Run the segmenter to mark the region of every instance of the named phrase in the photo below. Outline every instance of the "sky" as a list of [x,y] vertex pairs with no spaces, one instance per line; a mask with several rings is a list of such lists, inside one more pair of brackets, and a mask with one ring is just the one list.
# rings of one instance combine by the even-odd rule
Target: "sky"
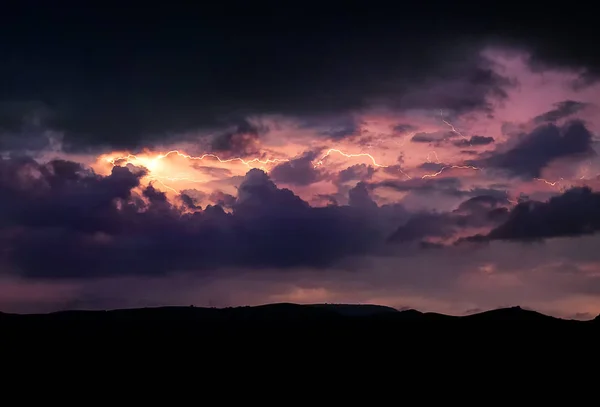
[[0,26],[0,268],[0,311],[21,313],[168,305],[233,306],[283,302],[308,303],[369,303],[461,315],[515,304],[564,318],[589,319],[600,313],[600,158],[600,61],[592,34],[593,16],[574,7],[515,8],[504,2],[489,2],[483,10],[440,2],[423,2],[393,10],[360,3],[340,9],[314,9],[307,3],[243,3],[177,8],[158,3],[137,10],[63,2],[27,4],[9,6]]

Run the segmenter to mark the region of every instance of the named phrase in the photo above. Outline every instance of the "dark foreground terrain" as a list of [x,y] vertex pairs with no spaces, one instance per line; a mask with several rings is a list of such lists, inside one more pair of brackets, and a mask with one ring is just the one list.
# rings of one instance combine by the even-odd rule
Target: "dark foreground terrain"
[[308,336],[341,333],[365,334],[397,334],[405,337],[434,332],[482,334],[493,332],[505,334],[550,331],[557,334],[591,334],[600,333],[600,315],[591,321],[581,321],[560,319],[517,307],[499,309],[466,316],[451,316],[434,313],[424,313],[414,310],[399,311],[388,307],[373,305],[349,305],[325,304],[303,305],[282,303],[251,307],[219,308],[184,307],[168,307],[114,310],[106,311],[64,311],[46,314],[31,314],[25,315],[0,313],[0,328],[5,335],[36,332],[50,335],[98,333],[105,334],[150,331],[157,334],[201,334],[204,338],[232,333],[243,334],[256,334],[267,330],[282,333],[302,333]]
[[[14,377],[16,371],[27,372],[15,376],[30,383],[32,376],[65,381],[64,372],[96,386],[86,397],[94,397],[119,383],[127,387],[144,377],[142,393],[151,394],[175,380],[174,395],[181,388],[192,389],[202,396],[213,391],[221,397],[247,397],[252,393],[261,398],[277,389],[290,388],[281,400],[295,400],[302,394],[315,394],[314,400],[320,400],[329,389],[333,400],[339,400],[340,394],[357,400],[361,391],[368,393],[368,403],[385,388],[395,397],[413,397],[419,401],[436,397],[496,401],[502,396],[521,401],[529,391],[535,401],[555,399],[555,389],[547,380],[559,378],[561,389],[569,379],[576,381],[569,403],[585,381],[595,376],[582,377],[597,366],[597,351],[600,345],[600,317],[590,321],[562,320],[517,307],[501,309],[460,317],[366,305],[316,305],[273,304],[264,306],[231,308],[172,307],[97,311],[70,311],[39,315],[0,314],[0,345],[3,363],[13,363],[2,367]],[[430,383],[455,384],[451,391]],[[45,376],[38,373],[42,367],[52,372]],[[90,380],[98,373],[103,379]],[[47,394],[31,388],[33,393]],[[213,386],[206,380],[216,380]]]
[[28,358],[35,361],[50,357],[55,360],[47,366],[62,366],[76,362],[94,366],[108,363],[133,368],[150,364],[149,371],[165,361],[188,363],[203,371],[224,370],[223,374],[231,374],[232,366],[246,366],[251,370],[261,366],[280,366],[272,371],[284,371],[302,366],[320,370],[341,369],[350,372],[362,369],[381,374],[388,369],[430,375],[434,365],[448,380],[457,371],[469,371],[471,381],[487,372],[496,375],[516,367],[530,376],[532,371],[555,374],[558,365],[564,370],[568,364],[594,366],[600,343],[600,317],[587,321],[563,320],[516,307],[501,309],[460,317],[410,310],[402,311],[375,305],[320,305],[272,304],[263,306],[230,308],[170,307],[97,311],[68,311],[35,315],[0,314],[0,347],[5,357]]

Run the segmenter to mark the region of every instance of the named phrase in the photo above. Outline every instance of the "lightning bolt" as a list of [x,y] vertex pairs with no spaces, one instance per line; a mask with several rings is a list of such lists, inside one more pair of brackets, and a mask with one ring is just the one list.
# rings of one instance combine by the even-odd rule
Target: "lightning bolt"
[[140,158],[135,155],[129,154],[123,157],[107,158],[105,159],[115,167],[117,161],[126,161],[126,163],[135,165],[135,161],[151,170],[155,167],[157,162],[171,155],[173,155],[190,160],[203,160],[206,158],[211,158],[216,160],[221,163],[240,162],[250,168],[252,163],[259,163],[264,165],[269,164],[289,161],[289,159],[271,159],[261,160],[257,158],[247,161],[241,158],[237,157],[229,159],[222,159],[216,155],[209,153],[198,156],[192,156],[182,153],[177,150],[172,150],[164,154],[159,154],[155,157],[151,159]]
[[[193,156],[184,153],[178,150],[172,150],[165,153],[160,153],[153,157],[145,157],[141,155],[128,154],[121,156],[112,156],[104,157],[104,161],[108,162],[113,166],[120,166],[130,164],[146,167],[150,172],[148,179],[155,181],[167,189],[176,193],[177,190],[166,184],[165,181],[175,182],[177,181],[200,182],[205,182],[185,175],[179,177],[167,176],[161,176],[153,173],[157,168],[160,162],[169,156],[173,156],[194,161],[201,161],[205,159],[211,159],[225,164],[238,162],[250,168],[259,168],[266,172],[268,165],[284,162],[288,162],[291,160],[282,158],[264,159],[256,158],[245,160],[240,157],[236,157],[228,159],[223,159],[216,155],[211,153],[207,153],[199,156]],[[369,159],[374,167],[387,168],[389,166],[378,163],[372,155],[367,153],[351,154],[332,148],[327,151],[316,163],[313,163],[314,168],[324,165],[324,160],[334,152],[347,158],[354,158],[365,157]],[[409,179],[412,178],[401,169],[398,170]],[[260,167],[256,166],[257,163]]]
[[398,145],[398,146],[402,147],[405,145],[406,141],[408,138],[412,138],[415,134],[415,132],[413,132],[409,134],[404,136],[401,143],[395,140],[394,139],[394,144]]
[[442,122],[448,126],[449,128],[450,126],[451,131],[458,135],[469,143],[469,146],[471,146],[471,141],[460,132],[450,123],[443,118],[443,112],[444,111],[440,110],[440,114]]
[[600,174],[590,175],[592,166],[592,162],[588,161],[583,168],[579,171],[582,175],[579,178],[579,180],[591,180],[597,178]]
[[387,168],[388,166],[377,163],[375,159],[371,154],[365,153],[353,154],[349,154],[345,153],[340,150],[336,149],[329,149],[314,165],[315,168],[324,164],[323,162],[330,154],[334,152],[339,154],[347,158],[368,157],[371,161],[375,167]]
[[[157,162],[169,156],[174,154],[180,157],[190,160],[203,160],[206,158],[212,158],[221,163],[239,162],[251,168],[253,163],[257,163],[265,165],[282,162],[289,162],[289,159],[269,159],[263,160],[256,158],[247,161],[241,158],[237,157],[229,159],[222,159],[216,155],[209,153],[198,156],[191,156],[183,153],[177,150],[172,150],[164,154],[160,154],[153,158],[149,159],[131,154],[119,157],[107,157],[105,160],[114,166],[123,161],[128,164],[140,164],[151,170],[155,168]],[[349,154],[337,149],[329,149],[314,166],[315,168],[324,164],[324,160],[332,153],[337,153],[347,158],[368,157],[375,167],[387,168],[388,166],[378,163],[372,155],[367,153]]]
[[[214,154],[204,154],[200,156],[193,156],[183,153],[178,150],[172,150],[163,154],[159,154],[152,158],[144,157],[132,154],[124,156],[106,157],[105,160],[113,166],[118,166],[124,164],[140,165],[146,168],[152,172],[156,169],[160,161],[170,156],[175,156],[189,160],[200,161],[208,158],[216,160],[221,163],[229,163],[238,162],[252,169],[252,164],[257,163],[262,165],[258,168],[265,169],[264,165],[290,161],[287,159],[267,159],[263,160],[256,158],[249,160],[245,160],[239,157],[228,159],[223,159]],[[159,176],[152,173],[148,175],[148,179],[155,181],[167,189],[175,193],[179,192],[163,182],[163,180],[172,181],[176,181],[203,182],[189,177],[173,177]]]
[[543,182],[544,183],[550,186],[555,186],[565,180],[562,177],[557,180],[552,182],[542,178],[533,178],[537,181]]
[[451,169],[467,169],[476,170],[480,170],[482,169],[474,166],[464,165],[452,165],[450,166],[445,166],[435,173],[431,174],[426,174],[421,177],[423,179],[436,177],[442,173],[446,170]]
[[426,159],[428,163],[431,163],[431,157],[429,156],[434,155],[435,157],[435,162],[436,164],[440,164],[440,161],[438,156],[436,152],[437,151],[432,151],[428,153]]
[[157,177],[150,176],[149,178],[156,181],[165,188],[177,194],[178,192],[178,191],[171,187],[165,184]]
[[518,201],[510,199],[507,192],[507,196],[506,199],[509,203],[513,205],[517,205],[518,203]]
[[[329,149],[317,162],[313,164],[314,168],[320,167],[320,166],[324,165],[324,160],[332,153],[337,153],[347,158],[367,157],[371,160],[372,164],[376,167],[383,168],[388,168],[389,166],[377,163],[376,159],[372,155],[367,153],[349,154],[337,149]],[[398,170],[409,179],[413,179],[401,169]]]

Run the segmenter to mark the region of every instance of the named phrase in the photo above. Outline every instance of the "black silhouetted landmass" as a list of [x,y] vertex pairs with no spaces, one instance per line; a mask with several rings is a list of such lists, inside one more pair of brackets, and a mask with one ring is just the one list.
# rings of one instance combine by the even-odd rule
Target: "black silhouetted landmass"
[[287,303],[255,306],[224,308],[182,307],[166,307],[110,310],[106,311],[63,311],[45,314],[18,314],[0,313],[0,328],[3,332],[16,333],[31,329],[49,331],[59,333],[63,331],[74,332],[102,331],[107,332],[131,328],[173,332],[177,331],[213,333],[270,327],[279,329],[290,328],[329,331],[333,329],[356,329],[368,328],[373,330],[418,332],[413,327],[425,328],[498,328],[502,330],[552,328],[581,330],[600,329],[600,316],[588,321],[569,320],[557,318],[517,307],[498,309],[465,316],[454,316],[414,310],[398,310],[389,307],[374,305],[328,304],[302,305]]

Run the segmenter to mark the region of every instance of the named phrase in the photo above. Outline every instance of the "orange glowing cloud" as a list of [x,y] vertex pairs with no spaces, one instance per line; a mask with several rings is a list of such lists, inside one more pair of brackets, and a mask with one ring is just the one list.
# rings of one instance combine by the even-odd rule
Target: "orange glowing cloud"
[[[369,181],[404,180],[458,177],[466,188],[498,188],[503,183],[511,201],[516,203],[522,194],[559,192],[569,186],[582,185],[595,186],[600,169],[600,164],[591,161],[584,165],[574,162],[552,162],[538,178],[529,180],[506,177],[497,172],[489,171],[475,159],[505,144],[509,147],[515,132],[528,133],[536,126],[532,118],[551,110],[556,103],[569,98],[581,100],[586,103],[599,91],[590,88],[579,93],[566,89],[564,84],[574,78],[564,73],[545,73],[543,80],[528,68],[523,55],[516,56],[488,50],[487,55],[507,77],[519,77],[521,88],[507,88],[507,94],[512,103],[494,104],[494,115],[472,112],[459,116],[445,110],[393,112],[380,110],[366,111],[355,114],[356,129],[342,138],[326,137],[289,117],[267,116],[258,119],[269,131],[252,139],[254,156],[230,156],[209,152],[193,155],[188,151],[196,151],[199,143],[167,145],[161,151],[145,150],[141,152],[117,151],[97,157],[91,166],[98,174],[108,174],[114,166],[132,165],[146,168],[148,172],[142,183],[153,183],[155,187],[170,195],[193,189],[209,194],[216,190],[235,195],[241,178],[253,167],[269,173],[277,166],[287,162],[294,167],[296,160],[309,152],[315,158],[310,162],[319,175],[311,177],[311,183],[302,185],[277,181],[282,187],[289,188],[305,200],[317,206],[329,204],[333,195],[337,194],[336,202],[356,180],[345,181],[344,186],[336,182],[337,173],[357,164],[363,164],[374,169]],[[402,201],[407,192],[378,191],[374,198],[381,204]],[[471,145],[474,136],[492,139],[489,144]],[[588,109],[580,113],[590,121]],[[514,129],[510,130],[508,124],[512,123]]]

